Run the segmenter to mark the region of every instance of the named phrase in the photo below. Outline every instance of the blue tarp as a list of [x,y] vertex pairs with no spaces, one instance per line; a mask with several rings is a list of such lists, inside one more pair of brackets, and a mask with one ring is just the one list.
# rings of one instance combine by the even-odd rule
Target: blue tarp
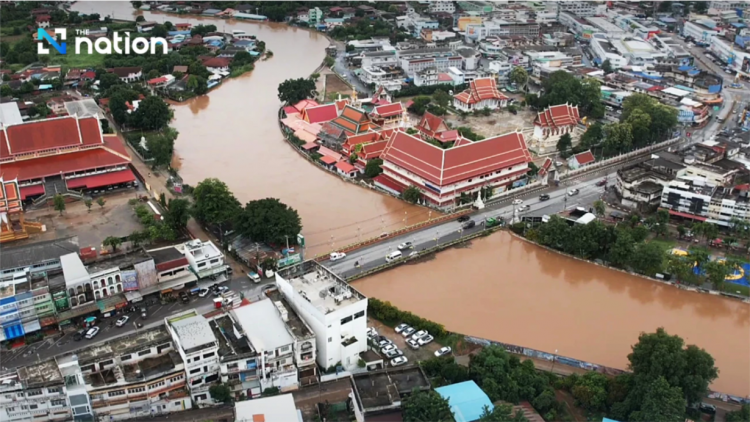
[[169,31],[168,34],[170,36],[182,35],[189,36],[191,35],[191,31],[189,30],[185,30],[187,31]]
[[25,334],[23,328],[23,327],[20,323],[19,325],[15,325],[10,327],[5,327],[4,330],[6,338],[6,340],[10,340],[16,338],[21,337]]
[[480,389],[474,381],[467,381],[460,383],[454,384],[434,389],[435,391],[448,401],[456,422],[468,422],[478,420],[482,414],[485,406],[491,411],[495,408],[485,392]]
[[687,72],[689,76],[696,76],[700,74],[700,71],[698,70],[692,70]]
[[679,69],[677,70],[682,71],[688,71],[694,69],[693,66],[681,66],[677,68]]

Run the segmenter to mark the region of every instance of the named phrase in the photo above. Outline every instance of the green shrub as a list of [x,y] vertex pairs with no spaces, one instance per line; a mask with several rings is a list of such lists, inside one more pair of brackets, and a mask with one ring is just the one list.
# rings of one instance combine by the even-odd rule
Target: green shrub
[[423,329],[429,331],[434,337],[439,338],[447,336],[448,334],[443,325],[427,320],[412,313],[407,311],[403,311],[395,307],[389,302],[384,302],[371,297],[368,301],[368,314],[374,318],[379,320],[388,325],[395,325],[399,323],[405,323],[417,329]]

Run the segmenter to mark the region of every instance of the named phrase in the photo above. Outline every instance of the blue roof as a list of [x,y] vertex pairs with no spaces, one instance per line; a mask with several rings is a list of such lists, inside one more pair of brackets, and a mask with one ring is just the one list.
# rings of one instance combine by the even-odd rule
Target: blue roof
[[741,23],[731,23],[731,25],[737,28],[745,28],[746,26],[745,24]]
[[617,422],[619,421],[614,420],[604,417],[602,420],[602,422]]
[[454,416],[455,422],[470,422],[478,420],[482,414],[485,406],[491,411],[494,407],[488,397],[477,385],[473,380],[460,383],[454,384],[435,389],[435,391],[448,401]]

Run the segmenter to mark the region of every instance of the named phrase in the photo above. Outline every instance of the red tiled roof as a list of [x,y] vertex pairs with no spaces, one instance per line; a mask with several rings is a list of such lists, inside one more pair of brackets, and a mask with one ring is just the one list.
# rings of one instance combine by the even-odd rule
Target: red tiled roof
[[414,173],[432,183],[443,186],[473,177],[494,172],[511,166],[531,162],[531,157],[522,134],[518,132],[513,132],[445,150],[400,131],[393,134],[381,156],[382,159]]
[[583,166],[583,165],[591,163],[595,161],[595,158],[591,152],[592,151],[586,151],[575,155],[575,158],[579,165]]
[[0,168],[0,172],[4,178],[13,179],[17,178],[20,181],[30,180],[32,179],[93,169],[103,167],[111,167],[117,165],[127,164],[130,161],[107,150],[102,148],[93,149],[58,155],[48,156],[31,160],[18,161],[3,164]]
[[148,79],[148,84],[152,85],[162,83],[167,81],[169,79],[165,76],[161,76],[163,77],[156,78],[149,80]]
[[105,186],[130,182],[136,180],[135,176],[129,168],[124,170],[115,172],[110,172],[96,175],[73,178],[66,181],[66,185],[71,189],[77,189],[85,187],[89,189]]
[[700,221],[704,221],[708,218],[701,216],[673,210],[670,209],[669,212],[670,215],[673,215],[686,218],[694,219]]
[[316,101],[308,99],[304,99],[297,103],[292,106],[300,112],[300,113],[305,109],[309,107],[315,107],[319,105]]
[[33,185],[20,188],[20,195],[22,200],[24,200],[30,196],[39,195],[45,193],[45,189],[43,184],[36,184],[38,185]]
[[420,131],[430,136],[436,136],[438,133],[449,130],[443,119],[429,112],[425,112],[422,118],[416,128]]
[[319,144],[318,144],[314,142],[310,142],[303,145],[302,148],[303,149],[307,151],[311,150],[314,148],[319,147]]
[[52,20],[50,19],[52,18],[48,15],[37,15],[36,18],[36,22],[44,22]]
[[228,58],[214,57],[204,61],[203,64],[205,67],[218,68],[228,67],[230,65],[230,61]]
[[483,100],[492,99],[506,100],[509,98],[497,90],[496,81],[492,78],[482,78],[480,79],[476,79],[470,83],[469,89],[466,90],[454,96],[458,100],[463,103],[470,104],[474,104]]
[[328,104],[305,108],[302,112],[302,118],[306,121],[310,123],[323,123],[335,119],[338,115],[338,110],[335,104],[331,103],[332,104]]
[[359,158],[366,160],[377,158],[379,158],[386,146],[388,142],[387,140],[383,140],[364,145],[361,150],[359,154]]
[[381,174],[373,178],[373,182],[378,183],[393,190],[397,192],[402,192],[404,189],[406,187],[384,174]]
[[338,100],[334,102],[335,106],[336,106],[337,110],[343,110],[346,105],[350,104],[350,102],[349,98],[345,98],[345,99]]
[[456,142],[455,141],[454,147],[465,145],[471,143],[472,141],[468,139],[463,137],[459,137]]
[[444,131],[439,133],[435,138],[440,142],[445,143],[455,141],[459,139],[459,132],[456,130],[447,130],[449,131]]
[[116,67],[112,69],[112,73],[113,73],[119,77],[127,77],[131,74],[137,74],[141,72],[142,71],[142,67]]
[[331,165],[329,164],[333,164],[337,162],[336,158],[329,156],[326,155],[326,156],[321,157],[320,160],[325,163]]
[[386,118],[396,116],[403,114],[404,109],[401,103],[397,102],[398,103],[393,103],[385,105],[381,105],[375,108],[372,113],[374,115],[382,118]]
[[445,73],[439,73],[438,76],[438,82],[452,82],[453,80],[449,74]]
[[94,145],[103,143],[98,121],[95,116],[78,119],[68,116],[64,117],[29,122],[6,126],[4,130],[0,130],[0,158],[5,158],[13,155],[79,145]]
[[347,151],[351,150],[354,146],[361,144],[368,144],[376,141],[382,138],[381,132],[373,131],[355,135],[348,136],[346,141],[342,144],[342,148]]
[[331,124],[344,130],[348,134],[360,134],[378,126],[370,121],[370,119],[365,111],[355,108],[350,105],[347,105],[336,119],[330,121]]
[[542,127],[559,127],[573,125],[577,124],[580,119],[578,108],[577,106],[573,106],[566,103],[554,106],[551,106],[538,113],[538,115],[535,124]]
[[96,73],[93,71],[85,71],[81,76],[82,79],[87,79],[92,80],[96,78]]
[[548,157],[549,158],[546,158],[539,170],[539,175],[542,176],[548,172],[552,164],[552,159]]
[[291,115],[292,114],[299,114],[298,110],[292,106],[285,106],[283,109],[287,116]]
[[352,165],[345,161],[338,161],[340,162],[336,163],[336,168],[347,174],[357,170],[356,169],[353,165]]

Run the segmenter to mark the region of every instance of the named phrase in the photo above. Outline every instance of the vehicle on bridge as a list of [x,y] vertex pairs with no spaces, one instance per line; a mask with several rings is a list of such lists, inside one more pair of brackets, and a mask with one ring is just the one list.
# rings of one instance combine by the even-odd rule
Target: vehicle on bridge
[[391,262],[401,258],[402,257],[402,253],[399,251],[395,251],[390,253],[385,257],[386,262]]
[[333,263],[333,261],[337,261],[345,258],[346,256],[346,254],[342,252],[335,252],[331,253],[329,258]]
[[398,245],[398,249],[401,251],[406,250],[413,248],[413,246],[412,242],[407,242],[404,242]]

